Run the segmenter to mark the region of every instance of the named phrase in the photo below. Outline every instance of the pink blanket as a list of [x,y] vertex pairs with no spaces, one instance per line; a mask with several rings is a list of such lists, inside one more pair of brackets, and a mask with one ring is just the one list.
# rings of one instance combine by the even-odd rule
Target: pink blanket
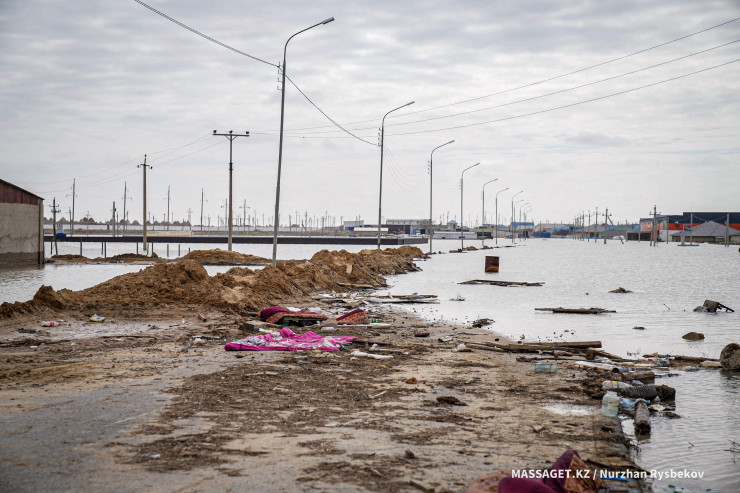
[[224,345],[226,351],[254,350],[262,351],[265,350],[285,350],[290,351],[313,350],[320,350],[333,351],[338,350],[340,344],[346,344],[356,337],[352,336],[322,336],[310,331],[303,334],[297,334],[288,328],[284,328],[272,333],[252,336]]

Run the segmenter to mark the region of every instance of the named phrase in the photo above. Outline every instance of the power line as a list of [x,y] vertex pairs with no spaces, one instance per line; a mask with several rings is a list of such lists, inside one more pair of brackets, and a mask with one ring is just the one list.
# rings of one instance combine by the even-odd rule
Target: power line
[[342,131],[363,142],[371,145],[377,148],[377,144],[366,140],[359,137],[345,128],[330,117],[313,102],[295,83],[292,79],[285,74],[286,79],[288,79],[293,86],[298,90],[301,95],[325,117],[337,127]]
[[[418,123],[455,117],[499,108],[509,106],[571,91],[624,77],[665,65],[711,51],[740,42],[740,39],[730,42],[666,61],[621,74],[572,87],[510,102],[462,112],[406,122],[402,122],[386,125],[390,127],[408,125]],[[336,132],[336,130],[326,130],[315,132],[308,132],[301,135],[328,133]],[[352,129],[356,131],[369,130],[375,127],[365,127],[364,128]]]
[[[662,43],[602,62],[549,78],[493,93],[430,108],[407,112],[402,115],[405,116],[421,113],[478,100],[507,93],[541,84],[572,75],[605,65],[650,51],[686,39],[740,20],[740,17],[738,17],[711,27],[700,30],[663,43]],[[317,127],[307,127],[295,129],[291,129],[291,131],[311,130],[325,128],[329,128],[329,126],[319,126]],[[372,119],[345,123],[345,125],[352,125],[372,122]],[[396,115],[392,115],[390,118],[396,117]]]
[[[588,103],[602,100],[655,86],[719,68],[738,62],[740,59],[736,59],[724,63],[671,78],[610,94],[577,102],[533,112],[492,120],[441,128],[418,131],[389,134],[389,136],[409,135],[436,132],[489,124],[526,117],[581,105]],[[301,138],[315,138],[319,139],[324,138],[344,139],[349,137],[335,136],[319,136],[315,137],[307,136]]]
[[168,20],[189,31],[190,31],[199,36],[225,48],[252,59],[275,67],[279,66],[275,64],[251,55],[228,45],[202,33],[169,16],[139,0],[133,0],[137,3]]

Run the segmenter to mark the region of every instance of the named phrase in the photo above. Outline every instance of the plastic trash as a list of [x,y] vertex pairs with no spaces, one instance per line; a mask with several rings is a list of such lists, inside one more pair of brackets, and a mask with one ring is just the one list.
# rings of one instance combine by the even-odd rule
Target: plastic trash
[[103,322],[105,319],[106,318],[97,314],[94,314],[94,315],[90,317],[90,321],[95,322]]
[[42,327],[53,327],[61,325],[61,322],[53,321],[43,321],[41,324]]
[[553,373],[555,372],[557,368],[557,364],[555,363],[535,363],[535,373]]
[[634,412],[634,409],[637,401],[636,399],[620,398],[619,405],[620,409],[622,409],[629,412]]
[[620,394],[625,397],[637,397],[645,399],[649,401],[653,400],[658,394],[656,387],[654,384],[645,385],[620,389]]
[[148,456],[149,459],[158,459],[162,456],[159,454],[153,454]]
[[356,350],[351,353],[351,356],[361,357],[365,357],[375,359],[389,359],[393,357],[389,355],[382,355],[366,353],[358,350]]
[[602,384],[602,389],[604,390],[619,389],[624,389],[633,387],[628,383],[619,381],[615,381],[604,381]]
[[606,417],[616,417],[618,414],[620,398],[614,391],[608,391],[602,399],[602,415]]

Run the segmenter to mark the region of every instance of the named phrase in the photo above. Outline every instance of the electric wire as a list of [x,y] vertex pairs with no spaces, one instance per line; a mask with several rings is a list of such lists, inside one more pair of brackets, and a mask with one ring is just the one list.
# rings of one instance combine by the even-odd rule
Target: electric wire
[[[507,93],[534,86],[569,76],[631,57],[654,50],[709,31],[740,20],[740,17],[721,23],[662,43],[602,62],[569,72],[531,83],[489,94],[468,99],[420,110],[410,111],[401,115],[392,115],[388,118],[395,118],[434,110],[487,98]],[[324,128],[328,128],[331,126],[318,126],[293,129],[291,131],[311,130]],[[366,120],[344,123],[344,125],[352,125],[373,122],[374,118]]]
[[[666,61],[624,73],[602,79],[536,96],[491,106],[429,118],[404,122],[386,124],[387,127],[401,126],[455,117],[500,108],[564,93],[594,85],[624,77],[665,65],[724,47],[740,42],[740,39],[730,42]],[[336,130],[325,130],[323,131],[302,133],[302,135],[321,134],[336,132]],[[365,127],[352,130],[359,131],[372,129],[375,127]]]
[[207,40],[232,51],[257,61],[276,67],[278,67],[278,65],[264,60],[232,47],[224,43],[202,33],[171,17],[139,0],[133,0],[137,3],[168,20],[189,31]]
[[[483,125],[516,119],[555,111],[607,99],[663,84],[713,70],[738,62],[740,59],[734,59],[734,60],[692,72],[684,74],[667,79],[617,92],[568,104],[537,111],[491,120],[434,129],[389,134],[389,136],[396,136],[429,133]],[[303,138],[309,139],[313,138],[318,139],[345,139],[350,137],[336,136],[303,136]]]
[[377,148],[377,144],[371,142],[361,138],[356,135],[348,130],[338,123],[317,106],[298,86],[290,77],[285,74],[285,78],[289,81],[309,103],[331,122],[342,131],[359,140],[363,142],[371,145]]

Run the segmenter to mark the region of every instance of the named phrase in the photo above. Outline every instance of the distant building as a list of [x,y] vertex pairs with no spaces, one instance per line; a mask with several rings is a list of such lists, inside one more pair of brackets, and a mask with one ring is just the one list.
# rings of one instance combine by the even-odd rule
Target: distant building
[[712,221],[708,221],[698,226],[691,228],[687,228],[681,231],[675,232],[671,234],[672,241],[684,241],[688,240],[693,242],[712,243],[723,243],[727,240],[728,242],[735,243],[740,242],[740,230]]
[[44,222],[43,211],[43,198],[5,181],[0,178],[0,264],[43,264],[45,260],[44,251],[43,226]]
[[[667,241],[673,232],[683,231],[685,227],[696,227],[704,223],[711,221],[724,225],[728,220],[729,215],[729,228],[740,229],[740,212],[684,212],[680,215],[658,215],[655,220],[657,237],[658,241]],[[652,232],[653,217],[640,218],[640,232]]]

